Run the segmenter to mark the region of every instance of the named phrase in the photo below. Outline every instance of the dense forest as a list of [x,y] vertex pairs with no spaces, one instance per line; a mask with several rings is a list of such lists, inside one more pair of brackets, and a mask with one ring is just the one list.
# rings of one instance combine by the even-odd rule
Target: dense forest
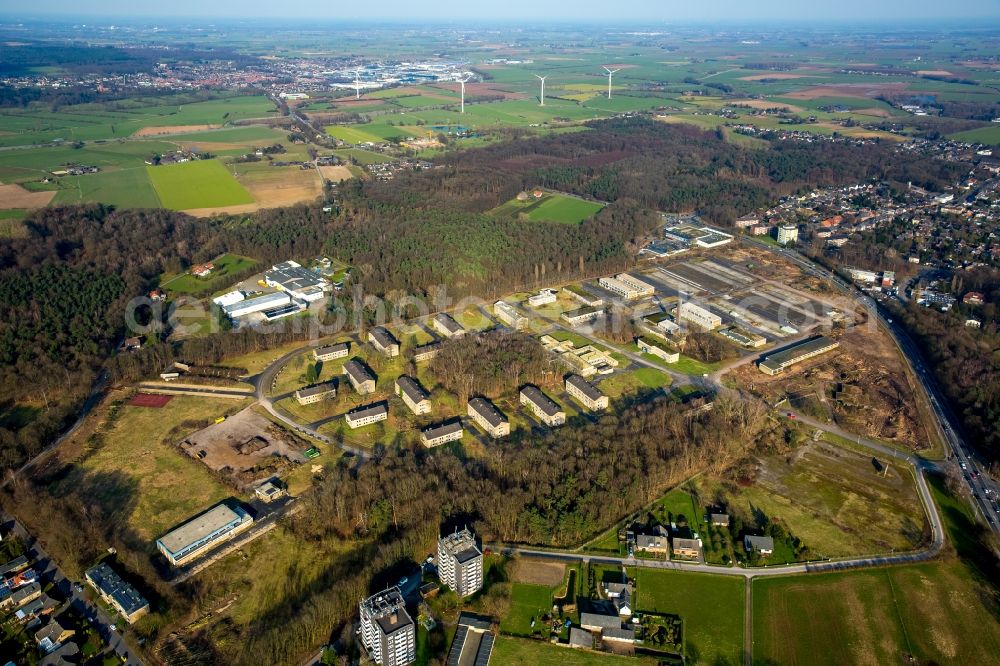
[[543,384],[558,378],[552,358],[536,340],[524,334],[495,331],[477,335],[465,336],[446,342],[438,355],[432,360],[430,370],[448,390],[465,400],[475,395],[493,397],[517,390],[526,383]]

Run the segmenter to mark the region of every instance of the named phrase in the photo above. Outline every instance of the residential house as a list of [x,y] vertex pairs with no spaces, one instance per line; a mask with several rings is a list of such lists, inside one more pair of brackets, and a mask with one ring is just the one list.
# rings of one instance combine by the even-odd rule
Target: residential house
[[380,352],[388,357],[395,357],[399,355],[400,350],[400,346],[399,342],[387,328],[378,326],[371,329],[368,334],[368,341]]
[[351,410],[345,415],[345,419],[348,426],[353,429],[369,425],[388,419],[388,408],[386,402],[382,401],[380,402],[363,405]]
[[446,313],[438,313],[432,320],[433,327],[442,335],[447,338],[458,337],[465,335],[466,331],[453,317]]
[[604,395],[599,389],[579,375],[574,374],[566,378],[565,383],[565,388],[568,394],[592,411],[607,409],[609,402],[608,396]]
[[431,426],[423,429],[420,436],[421,440],[425,447],[430,448],[438,446],[450,442],[460,440],[464,434],[464,430],[460,420],[454,420]]
[[611,600],[620,616],[629,618],[632,614],[632,587],[631,583],[610,582],[603,584],[605,594],[609,600]]
[[376,388],[376,378],[369,368],[361,361],[356,359],[352,359],[344,364],[343,368],[343,372],[356,392],[363,395],[373,393]]
[[59,645],[73,637],[75,633],[72,629],[64,628],[57,620],[53,620],[35,634],[35,640],[39,647],[43,652],[48,653],[56,649]]
[[762,555],[769,555],[773,553],[774,547],[774,542],[772,537],[766,536],[758,536],[746,535],[744,538],[744,547],[747,552],[753,552]]
[[536,386],[528,385],[521,389],[519,396],[520,404],[525,405],[544,423],[551,427],[562,425],[566,422],[565,412]]
[[674,557],[694,559],[700,561],[702,557],[702,543],[700,539],[684,538],[675,537],[673,540],[673,553]]
[[327,399],[331,399],[336,396],[337,385],[336,381],[329,381],[296,390],[295,395],[296,401],[301,405],[305,405],[317,403]]
[[645,552],[656,554],[669,555],[669,539],[664,535],[653,535],[637,534],[635,537],[635,550]]
[[963,299],[963,303],[969,305],[973,305],[977,306],[985,304],[985,297],[983,293],[971,291],[966,294]]
[[104,561],[84,572],[87,581],[100,595],[103,600],[114,608],[132,625],[138,618],[149,612],[149,603],[131,584],[127,582]]
[[350,352],[350,342],[343,342],[319,347],[313,350],[314,360],[323,362],[341,358],[346,358]]
[[506,416],[488,400],[482,397],[475,397],[468,402],[467,412],[474,422],[493,438],[500,438],[510,434],[510,423]]
[[594,636],[591,632],[581,628],[575,627],[570,628],[569,645],[572,648],[589,649],[593,649],[594,645]]
[[395,381],[395,392],[415,415],[421,415],[430,413],[431,407],[430,396],[417,380],[404,374]]
[[714,526],[728,527],[730,522],[730,516],[726,513],[711,513],[710,518],[711,524]]

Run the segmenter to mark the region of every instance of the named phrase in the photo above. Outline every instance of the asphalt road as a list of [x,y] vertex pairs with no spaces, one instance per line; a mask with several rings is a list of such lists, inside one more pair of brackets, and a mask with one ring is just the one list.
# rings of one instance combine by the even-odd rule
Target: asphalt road
[[917,346],[907,332],[886,313],[875,300],[858,291],[854,286],[794,250],[776,248],[749,237],[744,236],[744,240],[793,262],[808,273],[826,280],[866,309],[891,336],[921,387],[934,413],[936,425],[943,440],[947,443],[951,455],[962,468],[964,481],[973,499],[973,506],[979,516],[983,517],[995,535],[1000,536],[1000,512],[992,502],[998,497],[998,486],[980,472],[971,450],[963,440],[956,425],[958,422],[945,401],[934,378]]
[[10,528],[27,546],[29,559],[34,560],[36,569],[40,569],[40,577],[44,580],[50,580],[73,609],[89,620],[101,636],[127,666],[143,666],[144,663],[127,643],[119,631],[113,629],[114,621],[103,609],[87,600],[83,593],[77,591],[74,583],[65,576],[54,561],[45,551],[35,538],[18,522],[11,516],[4,512],[2,519],[5,528]]

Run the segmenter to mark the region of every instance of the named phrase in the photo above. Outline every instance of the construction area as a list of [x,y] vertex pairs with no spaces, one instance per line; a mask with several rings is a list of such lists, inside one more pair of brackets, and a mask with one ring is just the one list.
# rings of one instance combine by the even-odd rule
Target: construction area
[[837,349],[803,361],[774,376],[765,375],[753,364],[745,364],[725,375],[739,386],[761,396],[773,406],[785,399],[790,410],[827,422],[833,422],[845,430],[868,438],[891,442],[916,450],[927,450],[930,446],[930,440],[919,418],[914,393],[898,356],[889,338],[881,332],[875,334],[855,326],[841,335]]
[[223,420],[192,434],[179,443],[180,450],[203,463],[235,488],[242,491],[247,490],[264,480],[280,474],[292,467],[306,462],[307,458],[305,454],[308,445],[255,411],[251,406]]

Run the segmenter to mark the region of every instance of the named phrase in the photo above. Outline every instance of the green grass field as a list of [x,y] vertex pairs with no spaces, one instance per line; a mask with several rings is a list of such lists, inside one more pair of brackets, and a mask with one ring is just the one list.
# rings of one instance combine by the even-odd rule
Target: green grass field
[[[753,511],[759,511],[783,524],[812,551],[812,557],[847,557],[913,550],[924,540],[925,518],[908,468],[893,465],[882,475],[872,465],[870,455],[862,455],[827,445],[817,444],[801,451],[791,462],[784,456],[765,457],[757,483],[745,488],[729,489],[724,483],[705,477],[699,478],[696,484],[702,497],[723,497],[732,515],[742,515],[744,522],[753,522]],[[779,561],[777,551],[772,561]]]
[[681,615],[684,622],[685,650],[690,663],[716,664],[740,664],[743,648],[745,596],[744,582],[742,578],[646,569],[636,569],[636,592],[635,607],[640,610]]
[[150,179],[163,207],[175,210],[183,210],[199,208],[210,208],[241,204],[253,203],[253,198],[222,164],[216,160],[201,160],[187,163],[146,168]]
[[1000,124],[994,124],[993,126],[985,127],[949,135],[949,138],[960,141],[971,143],[979,143],[989,145],[1000,145]]
[[644,657],[633,657],[571,649],[550,644],[544,641],[501,636],[496,639],[491,662],[499,665],[550,666],[653,666],[657,663],[655,659]]
[[160,201],[151,183],[147,170],[143,167],[131,167],[129,168],[78,176],[63,177],[60,181],[60,189],[52,203],[56,205],[74,204],[84,202],[100,202],[120,207],[143,208],[159,208]]
[[121,483],[115,486],[105,481],[92,488],[91,501],[98,505],[130,507],[122,517],[140,538],[151,540],[148,548],[153,549],[152,540],[190,516],[231,495],[231,491],[214,479],[207,467],[177,449],[175,443],[191,432],[210,423],[219,416],[234,413],[245,405],[245,401],[186,396],[176,396],[161,409],[127,406],[120,407],[118,416],[96,448],[78,462],[68,476],[60,482],[75,488],[92,486],[88,480],[106,475],[121,477]]
[[546,192],[539,200],[532,199],[523,202],[516,199],[507,202],[490,211],[491,214],[513,216],[532,221],[544,221],[571,224],[579,224],[603,209],[603,205],[563,194]]
[[226,97],[214,100],[200,101],[188,94],[167,97],[141,98],[104,103],[94,103],[65,106],[54,112],[43,105],[35,105],[25,109],[13,109],[0,112],[0,146],[17,146],[36,145],[61,141],[89,141],[127,138],[142,128],[195,125],[222,125],[241,119],[271,116],[275,111],[273,103],[264,96]]
[[536,631],[543,627],[545,623],[537,622],[535,627],[530,626],[532,619],[539,620],[542,615],[551,611],[553,595],[553,588],[547,586],[514,582],[511,587],[509,611],[501,621],[500,628],[503,633],[524,636],[530,636]]
[[171,276],[162,276],[160,287],[172,293],[192,294],[205,292],[225,287],[231,275],[251,267],[257,262],[253,259],[230,253],[226,253],[211,261],[216,266],[207,278],[200,278],[187,273]]
[[996,597],[974,580],[962,563],[953,560],[877,570],[807,576],[758,579],[753,583],[754,659],[769,663],[845,664],[850,663],[895,663],[905,655],[914,655],[921,663],[995,664],[1000,653],[1000,624],[997,619]]

